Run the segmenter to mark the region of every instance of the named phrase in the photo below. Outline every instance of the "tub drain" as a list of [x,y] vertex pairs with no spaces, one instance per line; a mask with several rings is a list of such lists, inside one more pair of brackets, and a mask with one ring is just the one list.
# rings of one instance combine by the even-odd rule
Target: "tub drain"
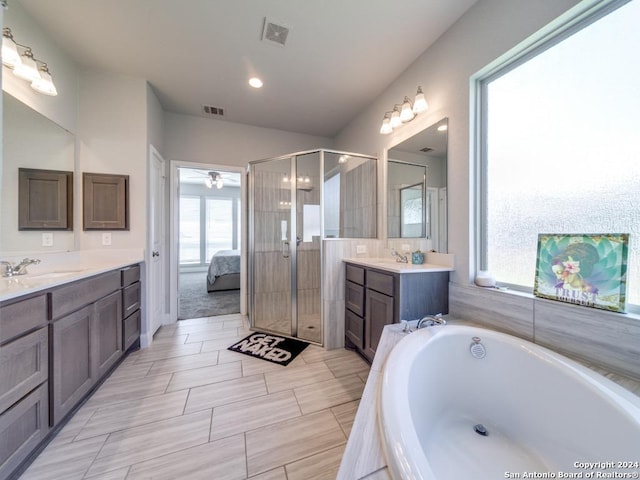
[[488,430],[482,424],[478,424],[473,427],[475,432],[480,435],[483,436],[488,436]]

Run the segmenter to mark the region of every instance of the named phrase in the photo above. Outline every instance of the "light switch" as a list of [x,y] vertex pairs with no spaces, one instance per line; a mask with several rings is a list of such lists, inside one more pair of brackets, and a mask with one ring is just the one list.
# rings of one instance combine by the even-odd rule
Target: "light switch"
[[102,244],[103,246],[107,246],[111,245],[112,242],[111,237],[111,233],[109,232],[107,232],[102,234]]
[[43,233],[42,236],[42,246],[48,247],[53,246],[53,233]]
[[367,252],[367,248],[366,245],[357,245],[356,248],[356,253],[359,254],[364,254]]

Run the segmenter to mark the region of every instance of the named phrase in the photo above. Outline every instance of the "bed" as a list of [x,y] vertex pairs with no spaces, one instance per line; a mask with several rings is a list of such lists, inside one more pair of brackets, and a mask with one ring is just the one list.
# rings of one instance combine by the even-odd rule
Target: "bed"
[[240,250],[222,250],[217,252],[212,256],[207,275],[207,291],[209,292],[225,290],[240,289]]

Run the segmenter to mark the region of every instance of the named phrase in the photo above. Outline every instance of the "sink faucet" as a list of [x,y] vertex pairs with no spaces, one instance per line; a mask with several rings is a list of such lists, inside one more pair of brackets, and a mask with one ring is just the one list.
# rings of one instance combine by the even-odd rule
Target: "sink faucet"
[[23,275],[27,273],[26,269],[28,265],[41,263],[39,259],[34,259],[24,258],[22,261],[14,265],[10,262],[4,261],[0,261],[0,264],[5,266],[5,270],[3,274],[4,277],[11,277],[17,275]]
[[394,249],[392,249],[391,252],[392,256],[395,256],[396,258],[396,262],[401,263],[408,263],[408,259],[406,255],[403,255],[399,253]]
[[447,324],[446,320],[442,318],[442,314],[440,313],[436,315],[428,315],[419,320],[416,328],[419,329],[424,327],[437,326],[443,326]]

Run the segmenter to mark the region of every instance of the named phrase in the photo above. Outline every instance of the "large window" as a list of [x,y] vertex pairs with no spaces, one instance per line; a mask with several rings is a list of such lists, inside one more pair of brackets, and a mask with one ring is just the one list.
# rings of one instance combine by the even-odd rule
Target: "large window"
[[483,158],[481,171],[482,211],[481,268],[490,270],[501,283],[525,290],[532,289],[534,280],[537,237],[539,233],[630,233],[627,299],[633,310],[640,304],[640,27],[640,0],[634,0],[614,9],[604,17],[602,11],[564,33],[565,38],[556,37],[525,58],[503,67],[481,81]]

